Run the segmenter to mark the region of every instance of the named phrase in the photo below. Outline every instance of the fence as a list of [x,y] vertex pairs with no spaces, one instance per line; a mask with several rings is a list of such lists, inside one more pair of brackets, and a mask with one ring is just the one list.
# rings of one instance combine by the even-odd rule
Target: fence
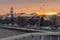
[[30,33],[19,35],[6,38],[0,39],[1,40],[60,40],[60,32],[50,32],[46,33]]

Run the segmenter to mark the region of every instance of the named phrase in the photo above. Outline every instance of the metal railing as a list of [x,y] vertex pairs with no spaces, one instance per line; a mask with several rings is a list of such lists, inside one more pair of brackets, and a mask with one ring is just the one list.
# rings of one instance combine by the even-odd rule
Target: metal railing
[[0,40],[60,40],[60,32],[50,32],[46,33],[29,33],[20,35],[9,37],[1,39]]

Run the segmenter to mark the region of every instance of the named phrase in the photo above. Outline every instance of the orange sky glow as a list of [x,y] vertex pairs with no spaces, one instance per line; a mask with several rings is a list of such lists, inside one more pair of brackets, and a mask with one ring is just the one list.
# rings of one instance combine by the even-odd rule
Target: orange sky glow
[[18,14],[23,13],[31,14],[32,13],[37,13],[39,15],[53,15],[58,13],[59,11],[60,13],[60,5],[57,1],[57,3],[54,2],[50,3],[41,3],[37,2],[39,3],[24,3],[26,4],[22,3],[23,4],[15,3],[6,4],[8,3],[3,4],[5,3],[0,4],[0,15],[8,14],[10,12],[10,8],[13,7],[14,9],[14,13]]

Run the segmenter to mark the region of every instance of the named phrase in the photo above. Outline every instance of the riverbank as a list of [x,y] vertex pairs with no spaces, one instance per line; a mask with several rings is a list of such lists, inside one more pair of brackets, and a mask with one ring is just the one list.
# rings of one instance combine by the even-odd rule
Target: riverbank
[[48,32],[50,31],[38,30],[34,29],[24,28],[19,27],[7,26],[0,26],[0,28],[6,29],[15,30],[27,32]]
[[26,28],[16,27],[11,26],[13,27],[9,26],[0,26],[0,28],[6,29],[15,30],[19,31],[30,32],[43,32],[40,30],[30,29]]

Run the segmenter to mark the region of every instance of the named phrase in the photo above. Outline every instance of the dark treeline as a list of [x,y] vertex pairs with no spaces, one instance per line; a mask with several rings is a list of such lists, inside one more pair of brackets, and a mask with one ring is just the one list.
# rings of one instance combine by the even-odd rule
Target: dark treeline
[[[12,24],[10,25],[15,25],[16,24],[21,27],[31,27],[35,28],[40,27],[38,28],[45,26],[49,26],[57,28],[58,25],[54,22],[56,21],[52,19],[52,21],[45,21],[43,16],[31,17],[29,18],[17,16],[16,18],[13,17],[9,18],[7,17],[3,19],[4,18],[0,17],[0,25],[5,25],[6,24],[7,25]],[[57,26],[56,27],[56,25],[57,25]]]

